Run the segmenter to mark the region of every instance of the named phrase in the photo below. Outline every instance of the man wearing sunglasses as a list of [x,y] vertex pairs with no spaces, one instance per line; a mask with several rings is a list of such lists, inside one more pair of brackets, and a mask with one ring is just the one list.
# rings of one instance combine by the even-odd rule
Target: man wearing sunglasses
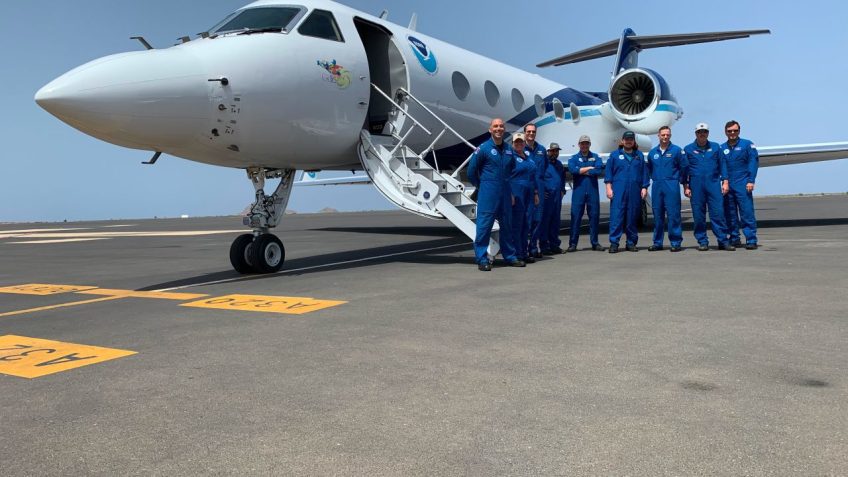
[[725,132],[728,140],[720,146],[722,169],[727,171],[727,176],[722,185],[722,192],[726,193],[725,200],[725,213],[730,243],[737,248],[742,246],[739,228],[741,227],[746,239],[745,249],[752,250],[757,249],[756,222],[753,198],[753,193],[759,162],[757,149],[752,142],[739,136],[741,128],[737,121],[731,120],[725,124]]

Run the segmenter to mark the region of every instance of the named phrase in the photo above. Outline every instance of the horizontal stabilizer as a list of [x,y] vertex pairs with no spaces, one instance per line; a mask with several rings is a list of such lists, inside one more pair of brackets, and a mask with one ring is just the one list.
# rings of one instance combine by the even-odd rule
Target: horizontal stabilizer
[[[760,30],[748,30],[661,35],[640,36],[632,35],[627,36],[628,46],[637,52],[647,49],[671,46],[676,46],[744,38],[759,34],[769,34],[770,30],[762,29]],[[615,55],[619,53],[620,38],[538,64],[537,67],[559,66],[574,63]]]

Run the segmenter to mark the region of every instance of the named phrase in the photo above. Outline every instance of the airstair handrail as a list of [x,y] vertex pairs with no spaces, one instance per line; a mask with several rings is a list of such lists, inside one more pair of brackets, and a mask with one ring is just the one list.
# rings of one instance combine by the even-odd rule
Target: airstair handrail
[[392,104],[393,104],[398,111],[403,114],[411,120],[418,126],[427,133],[428,136],[433,134],[417,120],[392,99],[391,97],[381,90],[378,86],[373,83],[370,83],[373,88],[387,100]]
[[[465,160],[460,166],[458,166],[451,176],[452,177],[458,180],[460,172],[465,168],[470,161],[474,154],[473,151]],[[476,152],[476,147],[475,150]]]
[[432,116],[444,126],[448,130],[452,133],[464,143],[473,150],[477,148],[468,141],[437,115],[408,91],[402,87],[398,89],[415,101],[415,102]]

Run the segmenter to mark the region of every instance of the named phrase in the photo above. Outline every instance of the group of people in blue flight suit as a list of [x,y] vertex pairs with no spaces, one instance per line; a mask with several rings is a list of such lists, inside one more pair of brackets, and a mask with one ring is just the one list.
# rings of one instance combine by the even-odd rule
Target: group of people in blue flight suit
[[610,226],[610,253],[617,253],[622,227],[627,233],[627,251],[637,251],[638,233],[635,225],[641,208],[640,197],[644,200],[650,183],[654,221],[653,242],[648,251],[664,250],[664,238],[667,233],[671,252],[682,251],[682,231],[680,185],[691,202],[695,236],[699,251],[709,251],[709,241],[706,231],[707,209],[712,229],[720,250],[732,251],[742,246],[739,226],[746,237],[745,249],[752,250],[757,248],[756,225],[752,195],[759,162],[756,148],[751,141],[739,138],[740,124],[736,121],[729,121],[724,128],[728,141],[721,145],[708,141],[709,126],[702,122],[695,127],[696,140],[684,148],[671,144],[671,129],[665,125],[658,130],[659,144],[648,152],[643,168],[637,159],[641,156],[635,143],[635,133],[624,132],[622,147],[611,154],[606,166],[607,196],[611,199]]
[[492,260],[488,255],[488,246],[495,219],[499,225],[499,243],[502,256],[509,266],[523,267],[541,257],[563,252],[559,237],[561,204],[565,191],[565,170],[558,159],[559,147],[555,142],[547,150],[535,141],[536,129],[535,124],[528,124],[523,131],[512,135],[511,145],[505,141],[505,123],[501,118],[494,118],[489,125],[490,139],[479,146],[472,156],[468,166],[469,181],[478,189],[476,231],[474,244],[475,260],[480,271],[491,271]]
[[[691,202],[695,237],[700,251],[710,250],[706,228],[707,212],[719,249],[732,251],[742,246],[739,226],[746,238],[745,249],[757,249],[756,224],[752,195],[758,168],[757,149],[750,140],[739,138],[740,124],[730,120],[725,127],[728,141],[720,145],[708,140],[709,128],[704,122],[696,126],[695,141],[683,148],[671,143],[671,127],[664,126],[658,130],[659,144],[645,155],[638,148],[635,133],[625,130],[619,148],[612,152],[605,165],[599,155],[591,151],[591,138],[585,134],[578,139],[579,152],[570,157],[566,167],[559,160],[560,146],[554,142],[546,149],[535,141],[536,126],[531,124],[512,136],[511,145],[505,141],[505,122],[497,117],[489,125],[490,139],[477,148],[469,163],[468,174],[470,180],[478,189],[476,236],[474,243],[475,257],[479,270],[490,271],[492,262],[487,252],[494,220],[500,224],[499,240],[502,256],[509,266],[522,267],[543,256],[576,251],[584,212],[588,215],[591,250],[604,251],[598,240],[600,207],[598,179],[603,177],[607,197],[610,201],[609,253],[618,253],[623,234],[627,251],[638,252],[638,222],[644,200],[650,186],[654,221],[653,240],[648,251],[663,250],[666,233],[672,253],[683,250],[680,186]],[[562,250],[559,236],[562,199],[565,195],[566,169],[572,176],[571,227],[567,251]]]

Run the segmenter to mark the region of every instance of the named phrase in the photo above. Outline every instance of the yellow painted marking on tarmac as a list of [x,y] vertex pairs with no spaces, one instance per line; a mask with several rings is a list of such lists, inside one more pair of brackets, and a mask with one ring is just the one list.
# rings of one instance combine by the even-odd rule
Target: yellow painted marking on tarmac
[[126,297],[124,296],[108,296],[99,298],[65,303],[34,308],[0,313],[0,317],[11,316],[54,309],[74,306],[118,299]]
[[194,302],[181,304],[180,306],[231,310],[264,312],[288,314],[303,314],[347,303],[346,301],[321,300],[305,297],[293,297],[246,295],[233,294],[224,296],[210,298]]
[[0,293],[22,294],[29,295],[50,295],[64,293],[75,292],[97,288],[92,286],[61,285],[49,284],[24,284],[22,285],[17,285],[0,288]]
[[186,293],[161,292],[149,291],[140,291],[116,289],[111,289],[95,288],[97,289],[86,290],[77,292],[81,294],[100,295],[122,297],[147,298],[177,300],[193,300],[208,296],[208,294]]
[[107,348],[11,335],[0,336],[0,373],[25,378],[35,378],[92,364],[136,354],[134,351]]

